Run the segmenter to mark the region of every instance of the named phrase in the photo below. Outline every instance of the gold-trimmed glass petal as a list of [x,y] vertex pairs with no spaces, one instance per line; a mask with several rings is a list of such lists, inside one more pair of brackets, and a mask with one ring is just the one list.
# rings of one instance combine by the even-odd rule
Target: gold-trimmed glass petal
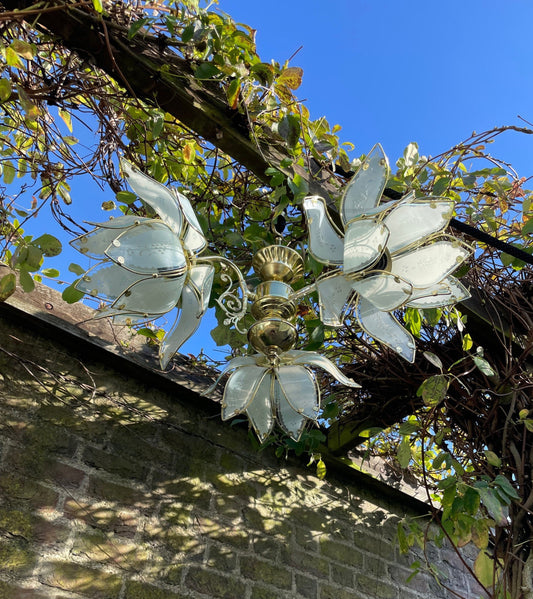
[[340,273],[335,274],[317,280],[315,284],[319,295],[320,318],[325,326],[339,327],[342,326],[343,313],[346,305],[350,297],[353,293],[352,286],[352,282],[347,279]]
[[208,395],[213,392],[225,374],[239,367],[244,366],[256,365],[257,359],[262,357],[262,354],[256,354],[251,356],[241,356],[234,358],[228,362],[225,366],[220,372],[218,377],[214,383],[204,392],[204,395]]
[[171,275],[183,272],[186,266],[186,262],[179,238],[164,222],[154,220],[148,223],[128,228],[117,236],[105,251],[106,256],[127,270],[140,274],[151,275],[155,274],[162,275]]
[[109,261],[102,261],[87,271],[75,285],[75,288],[81,292],[91,296],[109,300],[114,300],[125,292],[129,288],[136,283],[145,279],[146,275],[140,275],[129,271]]
[[328,214],[324,201],[320,196],[309,196],[304,199],[303,206],[307,222],[309,233],[309,251],[313,257],[318,261],[325,264],[341,264],[343,260],[344,248],[344,243],[342,235],[331,221]]
[[425,197],[410,203],[401,203],[385,217],[384,222],[390,231],[390,236],[387,244],[387,248],[391,254],[414,245],[421,245],[427,237],[443,230],[448,224],[453,214],[454,202],[446,198],[434,197]]
[[385,344],[409,362],[413,363],[415,356],[415,343],[413,338],[409,332],[401,325],[391,313],[378,310],[373,304],[360,297],[357,303],[356,310],[356,316],[360,326],[365,332],[375,340]]
[[141,280],[131,286],[114,301],[111,307],[116,310],[123,311],[126,313],[134,313],[163,314],[173,309],[176,305],[179,299],[185,280],[185,275],[178,277],[170,278],[162,277],[154,278],[152,277]]
[[100,222],[85,221],[90,225],[100,228],[109,229],[123,229],[127,228],[154,220],[150,218],[144,217],[140,217],[136,215],[123,215],[123,216],[111,218],[106,221]]
[[155,210],[162,220],[166,224],[180,237],[183,223],[183,214],[179,201],[170,189],[141,172],[125,160],[121,160],[121,166],[127,178],[129,184],[135,193]]
[[320,391],[313,373],[303,366],[282,366],[275,371],[276,383],[274,393],[275,403],[280,425],[291,438],[298,440],[305,426],[305,419],[310,419],[316,422],[320,407]]
[[255,398],[261,382],[266,378],[270,386],[270,379],[267,368],[254,365],[247,365],[238,368],[229,377],[225,387],[222,402],[222,420],[226,420],[236,415],[244,412]]
[[116,237],[120,234],[120,231],[115,228],[97,228],[72,240],[70,244],[75,249],[87,257],[102,260],[105,256],[105,251]]
[[463,262],[473,251],[471,247],[450,236],[445,236],[434,242],[393,258],[391,272],[409,281],[413,286],[422,288],[435,285],[444,279],[460,266]]
[[448,306],[452,305],[467,299],[470,297],[470,292],[459,280],[452,276],[449,276],[442,282],[433,287],[421,289],[414,289],[410,301],[405,305],[420,309],[425,309]]
[[207,308],[214,274],[214,267],[210,265],[196,265],[191,268],[189,281],[184,285],[181,295],[181,308],[176,321],[164,337],[159,349],[159,355],[161,368],[165,369],[170,359],[178,350],[196,331]]
[[407,281],[391,273],[383,271],[374,271],[363,278],[352,283],[353,290],[370,302],[379,310],[389,311],[394,310],[405,304],[410,299],[413,289],[412,285]]
[[333,362],[324,356],[316,352],[312,352],[301,350],[290,350],[285,354],[291,364],[306,364],[315,367],[319,367],[327,372],[339,382],[343,385],[356,388],[360,388],[360,385],[351,379],[345,376]]
[[247,406],[246,413],[261,443],[263,443],[272,431],[275,420],[275,416],[272,398],[273,375],[268,371],[258,386],[253,399]]
[[370,151],[354,176],[346,188],[341,203],[341,216],[344,223],[347,223],[356,218],[357,218],[376,207],[379,203],[388,178],[390,170],[388,164],[387,158],[380,144],[376,144]]
[[188,225],[183,242],[185,249],[194,253],[199,253],[204,249],[207,243],[197,217],[188,198],[182,194],[174,190],[175,193],[185,219]]
[[344,272],[349,273],[362,271],[376,263],[386,248],[389,232],[388,227],[378,220],[362,218],[351,222],[347,226],[344,243]]

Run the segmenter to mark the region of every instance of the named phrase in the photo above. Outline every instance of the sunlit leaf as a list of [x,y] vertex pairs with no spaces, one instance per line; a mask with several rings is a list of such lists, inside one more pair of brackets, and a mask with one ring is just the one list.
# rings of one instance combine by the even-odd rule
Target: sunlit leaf
[[501,460],[497,455],[497,454],[492,451],[488,450],[485,450],[484,453],[488,463],[492,466],[496,467],[500,467],[502,464]]
[[282,84],[286,86],[292,90],[295,90],[299,88],[301,84],[303,76],[303,69],[299,67],[288,67],[281,72],[277,79],[277,84]]
[[19,281],[24,292],[28,293],[34,290],[35,286],[34,280],[29,272],[25,270],[21,270],[19,276]]
[[494,580],[494,573],[495,563],[493,559],[489,557],[483,549],[478,555],[474,563],[474,571],[480,583],[486,587],[492,587]]
[[480,371],[487,376],[494,376],[495,372],[487,361],[483,358],[479,356],[472,356],[473,361]]
[[317,477],[321,480],[325,478],[327,470],[324,461],[321,459],[319,459],[316,466],[316,473]]
[[52,257],[56,256],[60,254],[62,250],[62,245],[60,241],[52,235],[48,234],[44,234],[31,242],[41,250],[44,256],[48,257]]
[[9,273],[0,278],[0,301],[4,301],[14,293],[16,289],[16,277],[14,273]]

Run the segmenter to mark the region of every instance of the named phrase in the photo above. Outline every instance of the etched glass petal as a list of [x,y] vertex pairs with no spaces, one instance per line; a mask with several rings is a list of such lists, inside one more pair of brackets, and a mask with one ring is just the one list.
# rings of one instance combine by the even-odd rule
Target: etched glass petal
[[176,197],[172,191],[160,183],[142,173],[126,161],[122,159],[121,164],[122,168],[133,191],[155,210],[162,220],[179,236],[181,232],[183,221],[183,214],[179,203]]
[[473,252],[470,247],[450,236],[450,241],[440,240],[433,243],[397,256],[393,258],[391,272],[407,280],[415,287],[425,287],[432,286],[441,281],[456,269]]
[[214,391],[218,384],[226,373],[239,367],[244,366],[256,365],[257,359],[263,356],[260,354],[256,354],[252,356],[242,356],[234,358],[228,362],[225,366],[221,371],[218,377],[214,383],[204,392],[204,395],[208,395]]
[[413,294],[407,306],[421,309],[425,309],[440,307],[449,306],[469,298],[470,294],[469,290],[458,280],[454,276],[450,276],[437,286],[420,289],[414,289]]
[[280,426],[288,436],[297,441],[299,440],[304,429],[307,420],[305,416],[295,411],[291,408],[283,394],[277,379],[274,383],[273,393],[278,417],[278,421]]
[[341,215],[344,223],[347,223],[356,218],[364,214],[378,205],[389,175],[389,168],[387,159],[381,146],[377,144],[371,150],[346,188],[341,203]]
[[187,250],[197,253],[201,251],[205,247],[207,243],[197,217],[188,198],[179,192],[175,191],[176,196],[180,205],[183,214],[189,226],[185,235],[184,241],[184,245]]
[[413,363],[415,356],[415,343],[413,338],[409,332],[403,327],[400,324],[390,312],[384,312],[379,310],[364,298],[360,298],[357,305],[356,316],[361,328],[369,335],[373,338],[389,347],[408,361]]
[[391,273],[382,271],[375,271],[365,277],[352,283],[352,289],[372,303],[377,309],[387,311],[396,309],[404,304],[410,299],[413,288],[410,283]]
[[186,260],[178,237],[165,223],[158,221],[152,221],[141,225],[132,227],[123,232],[110,244],[105,253],[112,260],[123,267],[136,273],[150,275],[154,274],[169,275],[182,272],[186,266]]
[[181,294],[181,309],[174,324],[164,337],[159,349],[160,364],[162,369],[166,368],[169,361],[183,343],[191,337],[196,331],[207,308],[214,274],[214,267],[210,265],[197,265],[191,268],[189,281],[185,284]]
[[276,372],[276,384],[274,388],[274,395],[277,413],[281,427],[294,439],[298,440],[304,428],[306,418],[316,421],[319,413],[320,405],[320,392],[314,376],[310,371],[302,366],[281,366]]
[[78,251],[88,257],[98,259],[103,259],[105,256],[105,251],[116,237],[122,232],[116,229],[103,228],[98,228],[78,237],[69,243]]
[[387,248],[391,254],[416,243],[421,244],[426,237],[441,231],[447,226],[453,213],[454,202],[445,198],[429,197],[410,203],[403,203],[397,206],[384,220],[385,225],[389,228],[390,232]]
[[271,373],[267,373],[261,381],[253,399],[247,406],[246,413],[261,443],[263,443],[268,436],[272,431],[275,420],[275,416],[272,401],[272,385],[273,381]]
[[290,350],[285,354],[292,364],[306,364],[321,368],[327,372],[343,385],[353,387],[360,387],[360,385],[343,374],[334,363],[324,356],[316,352],[312,352],[301,350]]
[[103,299],[114,300],[122,294],[129,288],[136,283],[146,278],[145,277],[129,271],[108,261],[104,261],[99,263],[87,271],[76,284],[75,288],[88,295],[95,297],[99,297]]
[[97,222],[85,221],[89,224],[96,227],[108,229],[123,229],[127,228],[154,220],[149,218],[136,216],[137,215],[125,215],[119,217],[111,218],[106,221],[101,222]]
[[344,244],[342,236],[330,220],[323,199],[317,196],[309,196],[304,199],[303,206],[308,226],[309,234],[309,251],[314,258],[321,263],[330,264],[341,264],[343,260]]
[[268,372],[266,368],[253,365],[248,365],[237,368],[229,377],[225,387],[222,402],[222,419],[226,420],[245,411],[254,399],[261,383],[265,378],[269,381],[270,377],[266,376]]
[[383,223],[373,219],[363,219],[352,221],[347,227],[344,244],[344,271],[347,273],[358,272],[373,265],[380,257],[385,249],[389,235],[388,229]]
[[155,278],[151,277],[140,281],[130,287],[115,300],[111,307],[114,309],[130,313],[163,314],[173,309],[178,302],[184,283],[185,275],[172,278],[161,277]]
[[341,274],[337,274],[317,280],[315,285],[318,291],[319,296],[320,318],[326,326],[339,327],[342,325],[342,316],[345,306],[353,292],[352,287],[352,283]]

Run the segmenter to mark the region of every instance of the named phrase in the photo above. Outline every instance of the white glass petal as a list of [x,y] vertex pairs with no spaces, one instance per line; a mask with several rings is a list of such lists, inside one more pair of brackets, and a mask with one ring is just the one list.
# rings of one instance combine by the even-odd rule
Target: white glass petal
[[371,150],[346,188],[341,203],[341,213],[344,224],[354,219],[364,214],[378,205],[389,175],[389,168],[387,159],[380,144],[376,144]]
[[334,363],[324,356],[316,352],[312,352],[300,350],[290,350],[285,354],[292,364],[306,364],[321,368],[327,372],[343,385],[353,387],[360,387],[360,385],[343,374]]
[[155,278],[151,277],[140,281],[134,284],[113,302],[112,308],[120,311],[145,314],[163,314],[173,309],[176,305],[179,299],[184,283],[185,275],[173,278],[159,277]]
[[429,197],[411,203],[398,205],[383,221],[390,230],[390,235],[387,246],[391,254],[417,243],[421,244],[428,236],[441,231],[447,226],[453,213],[454,202],[445,198]]
[[386,345],[396,352],[408,361],[413,363],[415,356],[415,343],[413,338],[409,332],[403,327],[400,324],[390,312],[379,311],[375,306],[363,298],[360,298],[357,305],[356,316],[361,327],[365,332],[376,340]]
[[160,183],[142,173],[126,161],[122,160],[121,165],[130,185],[134,192],[153,208],[164,222],[179,236],[181,233],[183,221],[183,214],[179,203],[176,197],[172,191]]
[[114,300],[122,294],[134,284],[144,279],[145,277],[129,271],[108,261],[104,261],[96,265],[87,271],[76,284],[75,288],[88,295],[105,299]]
[[109,307],[105,307],[94,312],[92,319],[96,320],[111,317],[113,321],[113,324],[122,325],[135,325],[154,320],[160,317],[160,314],[152,314],[126,313]]
[[207,308],[214,274],[214,267],[210,265],[198,265],[191,268],[189,281],[185,284],[181,294],[181,309],[174,324],[164,337],[159,349],[160,364],[162,369],[166,368],[169,361],[183,343],[191,337],[196,331]]
[[179,238],[166,224],[160,221],[151,221],[151,222],[129,228],[112,241],[105,253],[114,262],[133,272],[149,275],[155,274],[164,275],[170,275],[183,272],[186,262]]
[[234,358],[227,363],[220,373],[217,379],[204,393],[204,395],[208,395],[214,391],[218,384],[226,373],[239,367],[244,366],[256,365],[256,360],[264,356],[261,354],[256,354],[252,356],[242,356]]
[[105,251],[116,237],[120,234],[121,231],[116,229],[107,229],[97,228],[71,241],[70,243],[76,250],[85,255],[92,258],[100,259],[104,258]]
[[341,274],[337,274],[317,280],[315,285],[318,291],[319,296],[320,318],[326,326],[338,327],[342,326],[342,317],[345,306],[353,292],[352,287],[352,283]]
[[314,258],[318,261],[327,264],[341,264],[343,260],[344,244],[342,236],[330,220],[323,199],[317,196],[309,196],[304,199],[303,206],[308,226],[309,234],[309,251]]
[[372,303],[377,309],[387,311],[396,309],[409,301],[413,289],[410,283],[391,273],[382,271],[375,271],[365,277],[352,283],[352,289]]
[[103,222],[97,222],[85,221],[91,225],[97,227],[109,229],[126,228],[153,220],[149,218],[136,216],[137,215],[125,215],[120,217],[112,218]]
[[253,399],[247,406],[246,413],[261,443],[263,443],[271,432],[273,428],[275,420],[274,408],[272,401],[272,385],[273,381],[271,373],[267,373],[262,380],[258,387]]
[[268,368],[252,365],[248,365],[240,367],[230,375],[226,384],[222,401],[222,419],[226,420],[245,411],[254,399],[261,383],[265,378],[269,383]]
[[440,240],[433,243],[397,256],[393,258],[391,272],[407,280],[415,287],[426,287],[435,285],[454,271],[472,252],[471,247],[451,237],[447,237],[451,240]]
[[469,290],[458,280],[454,276],[449,276],[446,280],[436,286],[420,289],[414,289],[413,294],[406,306],[422,309],[427,309],[452,305],[469,298],[470,294]]
[[304,429],[307,419],[305,416],[293,410],[287,401],[282,391],[278,381],[274,381],[273,393],[274,401],[276,408],[278,419],[278,423],[288,436],[297,441],[299,440]]
[[344,244],[344,271],[347,273],[358,272],[373,265],[380,257],[385,249],[389,235],[388,228],[381,222],[371,219],[363,219],[352,221],[347,227]]
[[[316,420],[319,412],[319,393],[318,386],[313,373],[303,366],[299,365],[284,365],[276,369],[275,374],[285,398],[292,409],[310,419]],[[279,409],[285,410],[280,401]]]
[[201,251],[205,247],[207,243],[197,217],[188,198],[179,192],[175,191],[176,196],[180,205],[183,214],[189,226],[184,239],[184,245],[187,250],[197,253]]

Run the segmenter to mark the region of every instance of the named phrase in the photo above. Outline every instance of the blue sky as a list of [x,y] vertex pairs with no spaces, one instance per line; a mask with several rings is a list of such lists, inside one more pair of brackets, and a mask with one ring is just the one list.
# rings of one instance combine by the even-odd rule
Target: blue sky
[[[236,20],[256,28],[259,55],[267,62],[273,59],[282,64],[302,46],[290,64],[304,69],[303,85],[296,93],[307,104],[313,118],[326,117],[331,124],[341,124],[340,139],[355,144],[354,156],[367,152],[375,143],[381,142],[393,166],[409,142],[417,141],[422,155],[437,155],[465,139],[474,131],[480,132],[501,125],[524,125],[518,115],[533,123],[533,66],[530,31],[533,20],[533,4],[528,0],[512,0],[506,3],[489,0],[468,0],[461,2],[334,0],[330,2],[273,0],[266,2],[243,0],[220,0],[218,7]],[[533,137],[507,132],[491,148],[492,154],[509,162],[526,178],[533,174]],[[74,186],[72,212],[81,219],[106,220],[110,214],[100,211],[101,202],[114,197],[112,191],[102,192],[94,187],[90,198],[82,186]],[[220,356],[209,338],[209,321],[199,332],[181,351],[195,353],[203,347],[214,357]],[[70,261],[83,262],[81,255],[69,253],[65,266],[60,266],[62,278],[68,277],[67,266]],[[53,233],[48,220],[46,230]]]

